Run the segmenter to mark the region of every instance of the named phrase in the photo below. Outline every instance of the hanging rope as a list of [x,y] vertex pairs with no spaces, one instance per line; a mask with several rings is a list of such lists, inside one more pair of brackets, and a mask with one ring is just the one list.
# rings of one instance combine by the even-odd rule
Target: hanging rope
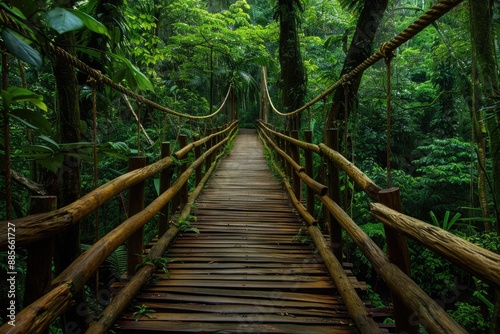
[[141,108],[142,104],[143,103],[139,102],[137,104],[137,128],[138,126],[137,133],[137,155],[140,156],[141,148]]
[[350,72],[345,75],[326,90],[301,107],[293,111],[287,113],[283,113],[277,110],[272,103],[269,94],[266,78],[264,74],[264,83],[268,100],[272,110],[277,114],[283,116],[291,116],[301,112],[310,107],[322,99],[326,97],[342,85],[344,81],[349,81],[354,77],[362,73],[377,62],[385,57],[384,55],[394,52],[397,48],[419,33],[425,28],[430,25],[463,1],[464,0],[442,0],[436,4],[404,30],[391,40],[385,43],[383,43],[381,48]]
[[[108,86],[115,90],[120,92],[133,99],[146,105],[154,109],[183,118],[194,119],[206,119],[211,118],[221,112],[227,101],[232,87],[229,88],[225,98],[220,107],[215,111],[209,115],[197,116],[187,114],[175,111],[171,109],[158,104],[148,99],[143,96],[133,92],[121,85],[116,83],[112,80],[104,75],[99,71],[89,66],[63,49],[49,42],[48,43],[48,47],[50,55],[55,56],[76,68],[104,85]],[[3,9],[0,9],[0,14],[3,20],[3,25],[12,29],[27,38],[31,35],[20,25],[16,22],[10,19],[7,12]]]
[[[8,220],[12,219],[12,188],[11,165],[11,150],[10,139],[9,110],[9,106],[5,107],[3,111],[4,125],[4,143],[5,177],[6,215],[6,219]],[[9,71],[8,56],[7,52],[2,48],[1,52],[2,62],[1,60],[2,74],[2,89],[7,91],[8,87],[8,75]]]
[[[389,51],[385,56],[386,70],[386,78],[387,86],[386,90],[387,102],[386,100],[387,107],[386,111],[387,121],[386,149],[387,157],[387,189],[391,188],[391,162],[392,156],[391,158],[392,153],[391,148],[391,136],[392,132],[391,119],[391,62],[394,56],[393,52]],[[384,45],[380,48],[385,50]]]
[[[96,106],[97,102],[97,95],[96,80],[90,77],[88,81],[92,88],[92,104],[93,126],[93,173],[94,189],[98,188],[98,171],[97,138],[97,110]],[[99,229],[100,225],[99,216],[99,208],[95,212],[95,242],[99,241]],[[99,275],[99,270],[97,270],[95,275],[96,295],[99,299],[99,284],[100,280]]]
[[[344,140],[344,154],[343,152],[344,157],[348,157],[348,115],[351,114],[349,97],[350,89],[349,91],[350,82],[346,81],[343,82],[344,92],[344,135],[343,142]],[[344,203],[344,208],[347,212],[348,206],[348,200],[349,182],[349,178],[344,177],[344,197],[343,201]]]

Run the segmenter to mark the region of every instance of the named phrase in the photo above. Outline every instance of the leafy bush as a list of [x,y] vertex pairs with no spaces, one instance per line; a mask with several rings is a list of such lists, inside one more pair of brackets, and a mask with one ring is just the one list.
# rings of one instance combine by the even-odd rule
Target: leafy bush
[[451,313],[451,317],[455,320],[470,333],[487,333],[489,327],[487,321],[485,321],[480,311],[480,307],[471,305],[467,303],[461,302],[455,303],[456,309]]

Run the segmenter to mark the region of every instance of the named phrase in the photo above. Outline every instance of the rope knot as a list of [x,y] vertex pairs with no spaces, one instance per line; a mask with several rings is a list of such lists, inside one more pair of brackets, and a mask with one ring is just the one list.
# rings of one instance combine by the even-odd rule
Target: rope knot
[[389,46],[389,42],[386,42],[382,43],[379,49],[379,51],[384,58],[385,58],[386,62],[390,62],[395,55],[394,54],[393,50],[390,50]]

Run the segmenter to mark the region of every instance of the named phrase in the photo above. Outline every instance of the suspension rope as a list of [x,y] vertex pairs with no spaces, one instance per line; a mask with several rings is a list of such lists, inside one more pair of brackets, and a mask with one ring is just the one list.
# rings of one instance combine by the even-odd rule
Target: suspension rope
[[[133,92],[121,85],[116,83],[99,71],[89,66],[63,49],[55,45],[49,41],[48,44],[49,48],[49,52],[52,56],[56,56],[101,83],[112,88],[113,89],[122,93],[129,97],[154,109],[183,118],[194,119],[208,119],[213,117],[222,111],[229,97],[232,87],[230,86],[224,100],[218,109],[209,115],[197,116],[187,114],[175,111],[169,108],[152,101],[141,95]],[[19,33],[25,37],[29,38],[30,34],[15,21],[11,20],[4,9],[0,9],[0,15],[2,16],[3,24]]]
[[338,88],[345,82],[362,73],[381,59],[386,57],[384,55],[394,52],[397,48],[403,44],[444,15],[464,0],[442,0],[432,7],[404,30],[388,42],[383,43],[381,47],[371,56],[351,71],[343,76],[329,88],[301,107],[293,111],[287,113],[283,113],[277,110],[272,103],[269,94],[267,86],[267,81],[264,74],[264,83],[268,99],[272,110],[277,114],[283,116],[291,116],[303,111],[329,95]]
[[[92,78],[88,78],[92,88],[92,105],[93,127],[93,162],[94,164],[93,169],[93,173],[94,189],[98,188],[98,167],[97,144],[97,93],[96,80]],[[95,242],[99,241],[99,229],[100,225],[99,216],[99,207],[95,212]],[[100,280],[99,273],[98,269],[95,274],[96,296],[99,297],[99,284]]]
[[137,146],[137,155],[140,156],[141,148],[141,111],[142,103],[138,101],[137,104]]
[[62,48],[51,44],[50,49],[52,54],[56,55],[71,65],[79,69],[79,70],[100,81],[104,84],[132,98],[138,102],[163,112],[183,118],[192,119],[206,119],[211,118],[222,111],[227,101],[231,91],[231,87],[229,88],[224,100],[218,109],[209,115],[197,116],[187,114],[175,111],[150,100],[143,96],[133,92],[121,85],[116,83],[104,75],[99,71],[94,69],[70,54]]
[[386,96],[387,102],[386,100],[387,128],[386,143],[387,165],[386,173],[387,175],[387,189],[391,188],[391,162],[392,156],[391,158],[392,153],[391,148],[391,134],[392,136],[391,115],[391,61],[394,56],[392,51],[385,55],[386,71],[386,81],[387,85],[386,90]]

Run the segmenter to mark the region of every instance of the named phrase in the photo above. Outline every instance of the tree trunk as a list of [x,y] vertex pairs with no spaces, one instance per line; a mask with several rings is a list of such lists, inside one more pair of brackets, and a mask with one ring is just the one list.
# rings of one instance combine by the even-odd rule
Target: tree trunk
[[[59,109],[59,138],[61,143],[73,143],[80,142],[80,116],[79,101],[77,87],[77,77],[74,68],[62,59],[57,58],[53,60],[53,67],[57,90]],[[65,154],[63,163],[57,173],[59,186],[58,193],[58,201],[60,208],[76,200],[80,197],[80,162],[78,158]],[[54,260],[56,273],[60,273],[79,256],[81,252],[80,243],[80,225],[77,223],[66,230],[55,238],[55,256]],[[73,55],[75,54],[74,49],[75,41],[72,33],[67,33],[60,36],[55,40],[57,44]],[[66,321],[65,328],[74,328],[74,325],[84,329],[85,323],[83,317],[78,315],[74,309],[66,314]],[[66,153],[78,153],[77,149]],[[79,302],[77,299],[77,306]]]
[[[358,19],[355,32],[345,59],[343,67],[341,72],[340,77],[348,73],[360,64],[372,54],[372,44],[385,10],[387,6],[388,0],[364,0],[365,3]],[[346,118],[344,112],[346,108],[345,103],[345,87],[339,87],[334,94],[332,105],[325,128],[334,127],[334,121],[338,120],[342,120]],[[353,78],[349,84],[348,89],[347,110],[351,110],[351,106],[356,105],[357,93],[362,77],[362,73]]]
[[[298,1],[294,0],[278,0],[278,10],[277,15],[279,19],[280,28],[279,43],[279,56],[281,71],[280,85],[282,93],[285,112],[290,112],[302,106],[304,102],[306,91],[307,77],[300,50],[300,45],[298,33],[298,10],[300,10]],[[300,113],[286,118],[286,128],[289,130],[299,130],[301,123]]]
[[[493,195],[495,199],[495,209],[497,228],[497,234],[500,228],[499,222],[500,210],[497,203],[500,199],[500,114],[499,106],[496,102],[499,97],[499,86],[498,71],[494,43],[494,34],[492,24],[492,11],[493,1],[477,0],[470,0],[470,11],[471,33],[472,53],[477,65],[483,108],[488,108],[488,114],[493,117],[486,117],[487,121],[487,127],[490,138],[490,150],[493,168]],[[492,322],[490,328],[490,333],[497,333],[500,328],[500,293],[497,289],[495,293],[495,304]]]

